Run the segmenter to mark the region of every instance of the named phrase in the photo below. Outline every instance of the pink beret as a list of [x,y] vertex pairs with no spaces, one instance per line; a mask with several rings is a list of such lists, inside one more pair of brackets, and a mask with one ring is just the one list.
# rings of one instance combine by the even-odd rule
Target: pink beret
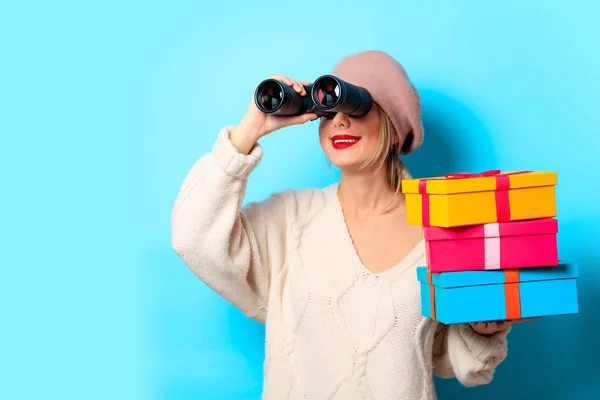
[[409,80],[404,68],[391,56],[381,51],[375,50],[367,51],[350,55],[340,61],[333,70],[332,74],[351,84],[365,88],[370,92],[375,102],[379,104],[390,118],[402,145],[412,134],[412,142],[406,143],[405,154],[413,152],[421,145],[423,138],[423,128],[421,118],[421,107],[420,96]]

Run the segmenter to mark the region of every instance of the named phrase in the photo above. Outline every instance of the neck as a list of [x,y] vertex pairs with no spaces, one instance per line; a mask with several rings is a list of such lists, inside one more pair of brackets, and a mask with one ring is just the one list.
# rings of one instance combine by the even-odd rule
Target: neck
[[376,173],[369,171],[354,172],[342,171],[341,179],[338,191],[338,196],[340,201],[346,212],[351,213],[358,217],[384,214],[400,206],[404,205],[404,197],[401,193],[397,194],[388,181],[384,169]]

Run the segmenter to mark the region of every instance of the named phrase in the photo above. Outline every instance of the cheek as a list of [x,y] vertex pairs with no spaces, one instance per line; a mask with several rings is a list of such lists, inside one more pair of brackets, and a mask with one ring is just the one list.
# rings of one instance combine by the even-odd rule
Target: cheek
[[370,143],[377,143],[379,138],[379,124],[376,120],[376,124],[372,121],[369,121],[360,127],[362,134],[363,138]]
[[321,143],[323,143],[328,140],[329,135],[328,130],[329,121],[327,120],[321,120],[319,123],[319,138]]

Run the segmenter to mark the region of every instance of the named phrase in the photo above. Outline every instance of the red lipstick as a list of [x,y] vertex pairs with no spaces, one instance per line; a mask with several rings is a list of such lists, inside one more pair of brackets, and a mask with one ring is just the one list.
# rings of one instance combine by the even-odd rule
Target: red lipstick
[[336,149],[344,149],[349,147],[357,143],[361,138],[361,137],[354,136],[348,135],[336,135],[332,137],[331,138],[332,146]]

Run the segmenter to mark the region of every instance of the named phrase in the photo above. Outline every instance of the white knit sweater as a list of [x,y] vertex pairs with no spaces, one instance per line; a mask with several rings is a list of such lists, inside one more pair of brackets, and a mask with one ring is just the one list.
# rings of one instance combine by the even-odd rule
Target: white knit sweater
[[337,184],[322,189],[287,191],[270,196],[267,200],[242,206],[248,176],[261,159],[262,150],[257,144],[249,155],[240,154],[230,141],[228,126],[220,132],[212,152],[199,159],[186,177],[175,204],[172,216],[172,242],[175,250],[195,275],[248,316],[266,324],[266,357],[264,367],[264,399],[273,400],[436,399],[432,374],[445,378],[455,377],[466,387],[489,383],[496,367],[506,356],[506,330],[488,338],[474,333],[469,325],[445,326],[422,316],[419,291],[415,268],[426,263],[425,246],[421,241],[403,261],[381,274],[372,273],[361,263],[350,238],[336,193]]

